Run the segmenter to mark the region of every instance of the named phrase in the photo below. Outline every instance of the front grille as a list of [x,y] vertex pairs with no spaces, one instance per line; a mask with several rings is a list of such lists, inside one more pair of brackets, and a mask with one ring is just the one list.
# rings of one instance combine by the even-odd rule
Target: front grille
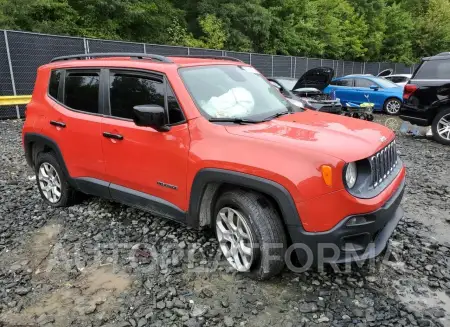
[[371,186],[375,188],[383,182],[392,172],[398,163],[396,143],[394,139],[390,144],[370,158],[372,179]]

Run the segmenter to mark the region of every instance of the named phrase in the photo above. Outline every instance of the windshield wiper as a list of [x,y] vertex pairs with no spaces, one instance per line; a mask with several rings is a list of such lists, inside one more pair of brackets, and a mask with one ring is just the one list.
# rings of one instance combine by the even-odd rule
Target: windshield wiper
[[221,117],[220,117],[213,117],[208,120],[211,122],[229,122],[239,124],[253,124],[263,122],[260,120],[254,120],[242,118]]
[[262,120],[265,121],[269,121],[276,118],[283,116],[287,114],[290,114],[291,112],[290,110],[286,110],[288,111],[279,112],[273,115],[269,116]]

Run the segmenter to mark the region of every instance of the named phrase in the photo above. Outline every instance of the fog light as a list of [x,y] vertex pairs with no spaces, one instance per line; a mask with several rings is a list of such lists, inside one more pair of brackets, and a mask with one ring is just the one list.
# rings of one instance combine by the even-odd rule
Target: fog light
[[353,217],[348,220],[346,224],[348,226],[355,226],[365,224],[369,222],[364,216],[359,216],[357,217]]

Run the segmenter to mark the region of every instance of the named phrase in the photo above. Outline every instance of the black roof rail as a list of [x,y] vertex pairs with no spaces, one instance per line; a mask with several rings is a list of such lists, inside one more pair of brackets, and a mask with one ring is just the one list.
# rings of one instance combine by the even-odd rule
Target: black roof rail
[[137,53],[117,53],[114,52],[110,53],[93,53],[73,55],[63,56],[53,58],[51,61],[52,62],[67,60],[76,59],[103,58],[112,57],[127,57],[139,59],[153,59],[161,62],[168,63],[173,63],[173,61],[165,56],[153,54]]
[[241,60],[233,57],[227,56],[223,56],[205,55],[174,55],[170,57],[192,58],[207,59],[226,60],[240,62],[244,62]]

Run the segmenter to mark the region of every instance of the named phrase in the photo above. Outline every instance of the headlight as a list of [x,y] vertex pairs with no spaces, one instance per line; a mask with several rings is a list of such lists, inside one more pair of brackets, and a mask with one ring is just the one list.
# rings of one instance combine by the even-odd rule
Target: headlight
[[351,189],[355,185],[357,178],[357,167],[355,163],[354,162],[347,164],[347,165],[345,169],[345,180],[347,187]]

